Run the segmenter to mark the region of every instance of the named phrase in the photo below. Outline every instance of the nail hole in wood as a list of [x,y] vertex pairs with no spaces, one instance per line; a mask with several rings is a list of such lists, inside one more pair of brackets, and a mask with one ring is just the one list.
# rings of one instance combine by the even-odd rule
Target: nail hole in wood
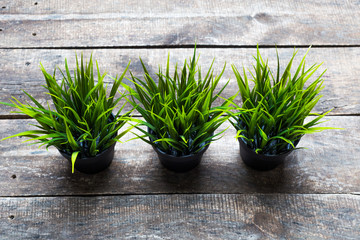
[[2,29],[0,29],[0,32],[4,30]]
[[5,6],[1,7],[4,9],[7,7]]
[[16,175],[14,174],[10,177],[13,179],[17,178],[16,177]]
[[9,218],[10,219],[14,219],[14,215],[10,215]]
[[36,33],[32,33],[33,36],[36,36]]
[[26,62],[25,65],[28,66],[32,63],[29,62]]
[[38,2],[35,2],[34,5],[38,5]]

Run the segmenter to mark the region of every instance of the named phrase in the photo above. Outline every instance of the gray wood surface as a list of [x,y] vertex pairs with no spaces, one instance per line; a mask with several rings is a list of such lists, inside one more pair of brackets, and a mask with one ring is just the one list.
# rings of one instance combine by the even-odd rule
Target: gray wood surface
[[[318,73],[313,76],[319,76],[322,71],[327,70],[323,77],[325,81],[325,88],[322,93],[324,95],[313,111],[322,112],[334,108],[332,114],[360,114],[359,94],[360,90],[359,78],[360,72],[360,48],[312,48],[307,57],[307,66],[324,62]],[[6,101],[13,96],[24,102],[27,98],[21,90],[25,90],[31,94],[43,104],[50,98],[45,92],[45,88],[41,87],[45,82],[39,67],[40,61],[51,74],[57,65],[64,70],[64,59],[67,58],[70,66],[73,70],[75,62],[75,50],[32,50],[26,49],[6,50],[2,49],[0,53],[0,84],[1,88],[0,101]],[[92,51],[99,64],[101,72],[107,71],[111,76],[121,75],[130,59],[131,62],[130,69],[134,75],[141,78],[143,73],[139,59],[140,55],[153,76],[158,70],[159,65],[165,67],[168,53],[170,52],[171,65],[173,69],[176,63],[182,65],[185,59],[189,59],[192,55],[193,49],[171,49],[100,49],[84,51],[85,57],[89,57]],[[202,68],[202,72],[206,72],[212,61],[215,57],[214,69],[216,74],[220,73],[225,62],[227,63],[226,69],[219,87],[224,85],[230,78],[230,82],[222,96],[227,97],[236,94],[238,87],[233,73],[231,69],[231,64],[235,64],[239,70],[244,66],[250,69],[254,61],[252,56],[256,54],[256,49],[241,49],[201,48],[196,52],[200,55],[199,64]],[[260,50],[264,59],[268,58],[271,69],[276,73],[276,52],[274,48]],[[294,49],[288,49],[280,48],[279,53],[282,67],[284,67],[290,59]],[[306,52],[307,48],[300,48],[293,66],[296,66]],[[0,104],[0,115],[8,115],[11,109]],[[110,84],[112,80],[107,78],[106,82]],[[79,55],[82,50],[77,50]]]
[[[0,192],[0,196],[59,195],[93,195],[116,194],[197,193],[352,193],[360,192],[360,174],[359,155],[360,117],[343,117],[328,117],[328,121],[322,126],[341,127],[346,130],[331,130],[311,135],[304,136],[299,145],[308,149],[298,150],[282,165],[272,171],[262,172],[246,167],[239,156],[239,145],[235,138],[235,130],[229,128],[222,139],[211,144],[198,167],[187,173],[178,174],[165,169],[160,163],[152,147],[140,140],[136,140],[117,144],[114,160],[110,168],[98,174],[90,175],[79,173],[71,174],[70,164],[53,148],[46,150],[20,142],[25,139],[14,138],[0,142]],[[27,124],[34,120],[0,120],[0,138],[31,128]],[[133,137],[129,133],[123,141]],[[221,128],[229,127],[228,123]]]
[[0,21],[1,35],[0,47],[8,48],[37,47],[88,47],[146,46],[181,45],[194,44],[195,39],[200,44],[210,45],[245,46],[260,44],[272,45],[356,45],[360,44],[357,19],[360,14],[360,9],[358,1],[295,1],[295,0],[283,2],[272,0],[257,3],[250,0],[240,2],[235,0],[218,2],[214,1],[195,1],[190,4],[181,0],[175,1],[144,1],[140,4],[136,1],[70,1],[12,1],[1,1],[0,12]]
[[[279,48],[282,69],[291,56],[294,46],[300,46],[296,66],[309,44],[314,46],[307,58],[307,65],[324,62],[320,70],[328,69],[324,76],[325,83],[324,96],[315,109],[318,113],[335,108],[323,126],[342,127],[346,130],[331,130],[303,137],[299,146],[308,148],[297,151],[282,165],[271,171],[261,172],[246,167],[241,160],[234,130],[230,127],[222,139],[211,144],[198,167],[189,172],[179,174],[171,172],[162,167],[153,149],[139,140],[125,142],[133,136],[128,135],[116,147],[116,154],[111,167],[97,175],[71,174],[70,164],[53,148],[46,150],[20,142],[25,139],[16,138],[0,142],[0,239],[317,239],[360,239],[360,166],[359,162],[360,144],[360,47],[359,27],[360,5],[358,0],[275,1],[199,0],[189,2],[181,0],[168,1],[58,0],[1,0],[0,5],[0,101],[7,101],[12,95],[25,102],[23,88],[45,104],[48,99],[41,85],[45,83],[39,67],[40,60],[50,73],[57,64],[62,68],[66,57],[72,67],[74,63],[74,52],[84,51],[86,57],[93,51],[102,71],[107,70],[110,75],[121,74],[130,59],[133,75],[141,77],[140,55],[153,76],[159,65],[165,66],[168,51],[172,66],[191,56],[195,39],[198,45],[199,63],[205,72],[215,56],[214,71],[219,74],[225,61],[227,65],[221,85],[230,79],[230,83],[223,96],[228,97],[236,93],[237,87],[230,65],[251,67],[252,55],[256,54],[256,44],[260,44],[263,57],[269,59],[270,68],[276,66],[276,44]],[[27,124],[34,122],[8,112],[12,109],[0,105],[0,138],[33,128]],[[111,78],[105,80],[111,85]]]
[[188,195],[184,194],[176,195],[154,195],[87,197],[54,197],[0,198],[0,216],[1,220],[0,233],[2,239],[104,239],[302,239],[357,239],[360,234],[360,196],[354,195],[319,195],[257,194],[253,195],[243,194],[238,195],[216,194],[205,195],[197,194]]

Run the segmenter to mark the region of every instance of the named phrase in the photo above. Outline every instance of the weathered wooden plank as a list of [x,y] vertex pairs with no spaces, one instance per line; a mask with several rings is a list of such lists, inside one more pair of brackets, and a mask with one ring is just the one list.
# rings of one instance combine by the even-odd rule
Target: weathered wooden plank
[[[324,76],[325,82],[324,96],[316,107],[315,111],[322,112],[335,107],[333,114],[360,114],[360,86],[359,82],[360,68],[356,62],[360,62],[360,48],[312,48],[307,57],[308,66],[314,63],[324,63],[317,76],[326,68],[328,69]],[[40,86],[45,82],[39,67],[40,61],[48,71],[52,72],[56,64],[63,69],[65,57],[67,58],[70,66],[74,66],[74,50],[2,50],[0,52],[0,101],[7,101],[12,95],[23,101],[25,95],[21,90],[25,90],[35,96],[42,104],[50,97],[44,93],[44,89]],[[175,62],[182,65],[185,58],[189,58],[192,54],[193,49],[95,49],[94,56],[98,61],[102,72],[108,71],[110,75],[114,76],[122,73],[130,59],[131,61],[130,69],[136,77],[142,77],[143,73],[139,59],[140,55],[148,68],[149,72],[153,75],[158,69],[159,64],[166,67],[167,55],[170,51],[171,66],[175,66]],[[200,48],[197,52],[200,56],[199,63],[204,73],[210,65],[214,57],[216,57],[214,65],[215,73],[219,74],[225,62],[228,63],[223,77],[219,85],[223,86],[230,78],[230,83],[223,94],[224,98],[236,94],[238,88],[230,65],[234,62],[240,70],[243,65],[249,69],[253,63],[252,55],[256,54],[256,49],[206,49]],[[261,49],[264,58],[269,58],[269,66],[276,71],[276,49],[270,49]],[[281,65],[285,66],[291,57],[294,49],[279,49]],[[299,62],[307,49],[299,49],[295,64]],[[0,115],[8,114],[11,109],[0,105]],[[92,50],[87,50],[83,53],[88,57]],[[111,84],[111,79],[107,77],[107,82]]]
[[35,238],[46,239],[58,238],[63,239],[136,239],[140,238],[161,239],[358,239],[360,232],[360,196],[350,195],[312,195],[264,194],[218,195],[155,195],[87,197],[60,197],[0,198],[0,214],[1,218],[0,233],[3,239],[31,239]]
[[350,45],[359,44],[358,22],[355,16],[359,16],[360,12],[359,3],[355,1],[298,1],[292,0],[285,3],[274,0],[257,3],[249,0],[240,2],[235,0],[218,3],[217,1],[193,1],[190,5],[182,0],[158,2],[154,0],[144,1],[140,4],[136,0],[126,1],[59,1],[12,1],[8,0],[1,3],[0,9],[1,47],[65,47],[116,46],[149,46],[193,44],[196,38],[198,44],[219,45],[255,45],[256,43],[270,45]]
[[[308,149],[299,150],[284,164],[271,171],[261,172],[246,167],[240,157],[238,144],[234,137],[236,133],[232,128],[228,129],[223,138],[211,144],[198,167],[187,173],[178,174],[169,171],[162,167],[153,149],[148,145],[139,140],[131,141],[116,145],[115,159],[109,169],[95,175],[88,175],[79,173],[71,174],[70,164],[52,147],[48,151],[21,143],[22,139],[16,138],[2,141],[0,147],[0,196],[56,195],[87,195],[110,194],[145,194],[168,193],[347,193],[360,192],[360,169],[358,152],[360,152],[360,117],[336,117],[328,117],[329,122],[322,124],[323,126],[342,127],[346,130],[331,130],[316,134],[304,136],[299,145]],[[33,120],[0,120],[0,138],[31,128],[26,125]],[[133,137],[129,133],[123,141]],[[227,128],[228,124],[221,128]]]
[[2,0],[0,9],[2,14],[15,14],[19,15],[24,14],[42,15],[61,14],[67,15],[68,14],[97,14],[108,13],[146,14],[153,16],[166,13],[170,16],[177,17],[180,15],[198,15],[213,14],[217,16],[220,14],[224,14],[232,15],[242,13],[252,13],[261,10],[267,12],[272,11],[280,13],[288,12],[298,14],[302,13],[315,14],[319,13],[315,11],[321,11],[324,13],[330,13],[335,14],[331,11],[335,9],[341,14],[345,12],[352,13],[358,12],[357,6],[360,4],[356,1],[330,1],[322,0],[297,2],[293,0],[287,1],[281,4],[274,0],[268,0],[264,2],[254,2],[244,1],[241,6],[236,0],[229,0],[221,2],[221,5],[217,2],[213,0],[204,1],[196,0],[189,4],[182,0],[175,0],[171,2],[159,2],[155,0],[151,0],[143,1],[141,5],[135,0],[121,1],[102,0],[94,0],[90,2],[85,0],[75,0],[77,1],[67,0],[60,1],[54,0],[41,1],[25,0]]

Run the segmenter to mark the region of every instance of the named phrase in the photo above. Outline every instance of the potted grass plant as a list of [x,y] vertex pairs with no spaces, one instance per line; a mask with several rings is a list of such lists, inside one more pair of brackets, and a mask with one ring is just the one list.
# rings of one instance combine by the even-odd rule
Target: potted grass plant
[[124,94],[120,97],[115,96],[129,66],[127,66],[124,72],[119,78],[115,78],[108,97],[107,95],[107,87],[104,86],[104,79],[107,73],[101,74],[99,70],[98,63],[96,61],[97,75],[97,83],[95,82],[92,55],[88,63],[84,63],[82,54],[80,64],[76,55],[76,67],[72,77],[66,59],[65,60],[65,72],[61,71],[62,80],[58,83],[56,77],[56,67],[53,75],[47,73],[41,64],[41,69],[46,81],[45,87],[51,97],[53,105],[56,109],[50,109],[49,104],[45,107],[41,104],[32,96],[28,93],[24,91],[33,104],[24,104],[13,97],[10,103],[0,102],[3,104],[16,108],[15,113],[20,113],[25,114],[36,120],[37,124],[33,125],[37,129],[27,131],[8,137],[2,140],[14,137],[21,136],[31,138],[25,141],[36,141],[32,144],[46,145],[46,148],[52,146],[56,147],[63,156],[68,159],[72,167],[72,172],[74,172],[74,168],[81,172],[88,173],[96,173],[102,171],[110,165],[113,159],[115,143],[132,128],[128,128],[120,133],[118,131],[123,127],[130,113],[120,114],[126,104],[123,104],[117,112],[113,113],[114,109],[119,105],[120,100],[124,98]]
[[166,70],[164,74],[160,67],[155,81],[153,77],[149,74],[145,65],[141,60],[144,73],[144,81],[131,75],[134,87],[124,85],[130,96],[128,100],[141,115],[143,119],[133,119],[138,125],[134,126],[142,133],[136,135],[145,142],[152,145],[158,156],[161,163],[170,170],[177,172],[182,172],[190,170],[199,164],[204,153],[211,142],[217,139],[226,130],[214,133],[222,123],[228,120],[229,116],[223,114],[228,111],[229,101],[224,101],[223,105],[213,106],[214,102],[219,96],[226,86],[228,82],[216,93],[216,89],[226,66],[218,76],[213,76],[212,63],[204,79],[200,70],[197,66],[196,51],[195,45],[193,57],[189,62],[185,61],[183,68],[179,72],[176,64],[174,74],[170,76],[169,57],[168,55]]
[[[303,135],[318,132],[331,128],[327,127],[317,127],[321,119],[331,111],[331,110],[322,114],[311,113],[312,110],[322,96],[320,92],[323,88],[323,80],[321,79],[325,71],[320,74],[315,80],[310,83],[308,81],[322,64],[315,64],[308,68],[305,68],[305,58],[310,48],[302,59],[293,76],[291,73],[291,69],[296,52],[295,50],[282,75],[280,75],[280,68],[279,57],[277,53],[277,71],[275,76],[271,71],[267,62],[264,62],[260,54],[259,48],[257,48],[257,55],[255,59],[254,72],[250,72],[252,77],[249,79],[243,67],[243,77],[234,65],[232,66],[238,85],[242,100],[242,106],[236,105],[238,112],[232,115],[231,122],[237,131],[237,137],[239,141],[241,157],[245,164],[259,170],[269,170],[274,168],[283,162],[286,158],[296,147]],[[306,121],[307,116],[314,116],[311,120]]]

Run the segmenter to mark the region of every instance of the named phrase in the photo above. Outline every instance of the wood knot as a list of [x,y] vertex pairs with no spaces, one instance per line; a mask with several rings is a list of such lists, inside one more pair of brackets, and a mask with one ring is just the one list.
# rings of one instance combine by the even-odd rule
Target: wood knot
[[282,224],[272,215],[268,213],[261,212],[257,212],[254,216],[254,223],[258,229],[267,234],[272,236],[273,237],[278,237],[283,235],[284,230]]
[[268,13],[260,12],[262,13],[258,13],[254,16],[254,20],[255,18],[258,22],[263,23],[271,22],[272,20],[272,19],[271,15],[267,14]]

